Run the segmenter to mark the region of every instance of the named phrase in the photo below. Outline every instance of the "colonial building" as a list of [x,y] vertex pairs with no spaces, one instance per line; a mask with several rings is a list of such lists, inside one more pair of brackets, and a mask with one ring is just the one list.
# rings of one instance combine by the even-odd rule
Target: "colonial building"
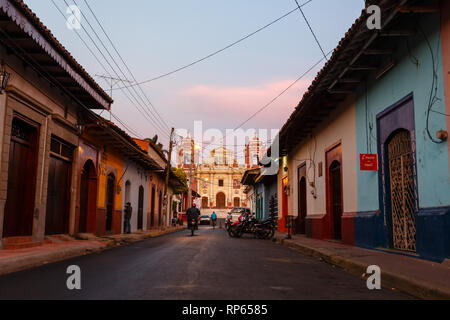
[[89,109],[109,109],[113,100],[108,96],[21,0],[2,0],[0,4],[0,49],[1,71],[3,75],[8,74],[9,81],[0,81],[7,86],[1,89],[0,102],[1,171],[0,180],[0,237],[3,246],[10,247],[42,243],[46,235],[50,235],[73,232],[76,215],[77,190],[78,144],[81,125],[79,116],[81,112],[90,113]]
[[450,218],[450,188],[448,127],[449,73],[449,1],[431,1],[434,6],[424,7],[427,11],[418,10],[407,5],[417,5],[417,1],[400,1],[386,0],[379,3],[383,13],[382,30],[369,30],[366,24],[368,15],[364,12],[345,35],[323,69],[319,73],[293,113],[280,131],[281,158],[278,179],[278,187],[280,212],[279,229],[285,231],[287,216],[295,219],[296,231],[318,239],[331,239],[368,248],[388,248],[402,253],[440,261],[450,257],[450,241],[448,230]]
[[248,199],[241,181],[246,169],[251,168],[258,168],[260,159],[264,156],[266,150],[259,138],[255,136],[245,147],[245,164],[239,164],[234,152],[222,146],[209,151],[206,157],[200,158],[200,150],[196,150],[194,140],[188,136],[182,140],[181,145],[178,151],[177,162],[178,167],[183,168],[189,177],[192,168],[193,184],[193,189],[199,194],[201,207],[203,209],[229,209],[235,207],[245,207],[249,205]]

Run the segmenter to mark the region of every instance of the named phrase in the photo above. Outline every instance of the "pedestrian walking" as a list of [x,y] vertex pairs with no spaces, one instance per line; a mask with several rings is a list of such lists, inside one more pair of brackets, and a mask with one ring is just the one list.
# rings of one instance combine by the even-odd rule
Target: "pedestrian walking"
[[132,213],[132,207],[130,202],[127,202],[124,211],[124,233],[126,234],[130,234],[131,232],[131,222],[130,224]]
[[214,230],[216,225],[217,220],[217,216],[214,210],[211,216],[212,223],[213,227]]

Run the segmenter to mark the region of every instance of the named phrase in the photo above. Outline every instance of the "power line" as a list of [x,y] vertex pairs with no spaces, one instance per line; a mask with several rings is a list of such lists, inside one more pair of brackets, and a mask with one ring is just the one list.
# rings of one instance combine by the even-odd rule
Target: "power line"
[[[294,81],[285,89],[279,94],[262,107],[254,113],[247,119],[236,127],[233,131],[237,130],[246,124],[252,119],[270,106],[283,95],[298,82],[302,79],[311,71],[316,67],[334,51],[332,50],[331,50],[322,58],[318,61],[301,75],[301,76]],[[206,146],[202,148],[202,152],[204,149],[208,146]],[[226,139],[228,135],[226,135],[225,138]],[[224,138],[222,138],[223,142]]]
[[[99,20],[89,4],[87,0],[84,0],[84,2],[104,33],[111,45],[132,77],[135,83],[137,81],[134,75],[131,71],[127,64],[124,60],[122,56],[119,52],[111,39],[102,24]],[[140,85],[138,85],[138,87],[152,108],[159,118],[161,122],[165,125],[167,130],[171,129],[156,109]]]
[[[152,82],[171,75],[178,72],[193,66],[210,58],[238,44],[269,27],[290,15],[296,11],[300,9],[297,7],[262,27],[251,33],[218,50],[188,64],[168,72],[147,80],[130,85],[129,87],[143,84]],[[314,0],[309,0],[299,6],[300,8],[308,4]]]
[[311,26],[307,18],[297,0],[294,0],[296,3],[300,12],[305,20],[313,36],[321,51],[325,59],[326,60],[327,60],[327,56],[324,51],[320,43]]
[[[128,79],[122,69],[116,61],[96,31],[91,24],[88,18],[84,14],[81,10],[81,14],[86,21],[96,37],[107,53],[124,78]],[[141,95],[140,95],[133,86],[133,90],[136,96],[132,92],[128,89],[131,95],[141,107],[145,110],[142,105],[135,96],[140,97],[139,98],[150,112],[150,108],[146,104]],[[153,122],[156,127],[163,132],[165,131],[160,125],[157,120]],[[113,71],[120,80],[121,77],[117,73],[115,69],[111,65],[108,60],[107,62],[109,66],[113,69]],[[96,45],[90,36],[87,31],[81,23],[82,22],[77,18],[82,28],[89,36],[94,43]],[[146,112],[152,119],[156,119],[153,114]],[[78,7],[80,7],[76,1],[72,0],[74,4]],[[65,0],[63,0],[67,6],[69,6],[68,2]],[[99,50],[104,58],[107,60],[100,50]],[[126,85],[124,81],[122,81],[123,85]]]
[[[77,35],[88,50],[94,57],[102,68],[103,68],[108,75],[111,76],[110,72],[107,69],[83,38],[79,33],[77,30],[74,30]],[[107,63],[119,79],[120,77],[115,70],[111,65],[100,49],[87,31],[83,26],[84,33],[85,32],[92,42],[98,51],[99,51],[103,58]],[[148,117],[136,104],[128,95],[124,90],[121,90],[123,93],[131,103],[143,116],[147,121],[151,122],[152,119],[149,119]],[[54,0],[52,0],[52,2],[55,7],[60,13],[65,21],[66,17]],[[68,5],[67,1],[65,5]],[[77,17],[77,20],[81,23],[78,19]]]

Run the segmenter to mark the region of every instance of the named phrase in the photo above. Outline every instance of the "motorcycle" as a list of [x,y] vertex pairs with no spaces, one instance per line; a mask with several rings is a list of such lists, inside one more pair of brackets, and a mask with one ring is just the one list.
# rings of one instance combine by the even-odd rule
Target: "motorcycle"
[[239,216],[238,221],[234,222],[235,223],[228,222],[230,225],[226,228],[230,236],[239,238],[243,236],[244,233],[251,233],[255,234],[256,230],[255,227],[258,222],[254,215],[244,213]]
[[191,232],[191,236],[194,236],[195,229],[196,231],[198,228],[197,224],[197,220],[196,219],[192,219],[190,225]]
[[270,218],[263,221],[262,222],[255,225],[255,236],[260,239],[268,239],[266,240],[273,238],[277,229],[277,220],[275,216],[270,217]]

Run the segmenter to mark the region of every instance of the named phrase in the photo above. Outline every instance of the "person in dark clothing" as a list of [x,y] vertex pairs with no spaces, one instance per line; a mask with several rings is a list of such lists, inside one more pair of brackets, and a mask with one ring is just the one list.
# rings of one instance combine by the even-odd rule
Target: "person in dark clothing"
[[124,212],[124,233],[129,234],[131,233],[131,222],[130,224],[132,213],[132,207],[130,202],[128,202],[125,207]]
[[200,216],[200,212],[198,208],[196,208],[196,204],[194,203],[192,207],[187,210],[186,215],[187,213],[188,226],[189,230],[192,226],[192,220],[198,221],[198,217]]

